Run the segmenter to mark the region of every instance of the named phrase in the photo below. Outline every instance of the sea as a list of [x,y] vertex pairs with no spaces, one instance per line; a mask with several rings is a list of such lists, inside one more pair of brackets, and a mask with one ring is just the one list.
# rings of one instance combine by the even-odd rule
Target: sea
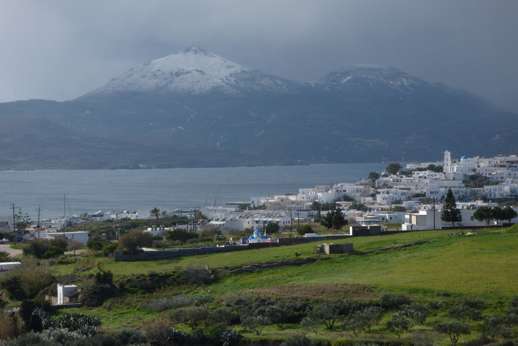
[[197,208],[212,205],[222,205],[228,202],[248,201],[252,198],[276,194],[295,193],[301,188],[341,182],[352,182],[366,177],[370,171],[382,171],[383,164],[372,163],[351,164],[320,164],[297,166],[271,166],[249,167],[153,169],[119,170],[54,170],[0,171],[0,218],[4,219],[10,217],[12,204],[34,218],[39,207],[42,219],[74,215],[102,210],[137,210],[141,216],[149,216],[149,210],[155,207],[168,211],[179,209]]

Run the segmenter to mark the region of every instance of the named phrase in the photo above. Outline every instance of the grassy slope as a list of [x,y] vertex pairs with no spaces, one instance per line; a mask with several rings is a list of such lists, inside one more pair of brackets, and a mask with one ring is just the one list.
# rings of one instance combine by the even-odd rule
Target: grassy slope
[[[356,249],[365,253],[357,255],[334,255],[329,259],[298,267],[285,267],[246,274],[230,276],[216,283],[198,290],[218,296],[250,289],[268,294],[273,287],[289,295],[306,290],[316,295],[332,288],[334,292],[342,290],[344,295],[348,294],[349,284],[363,284],[385,291],[400,291],[421,296],[434,296],[439,292],[446,292],[481,296],[490,300],[505,299],[518,293],[518,277],[515,273],[518,266],[518,227],[511,230],[488,230],[472,236],[466,236],[448,231],[418,232],[384,236],[357,238],[346,240],[354,243]],[[294,258],[297,251],[304,256],[312,255],[317,243],[303,245],[184,258],[179,260],[135,263],[119,262],[103,259],[104,267],[114,272],[117,276],[154,271],[167,271],[179,266],[208,265],[212,267],[218,267],[261,262],[285,258]],[[145,321],[157,318],[159,314],[140,308],[144,303],[162,297],[168,297],[181,293],[178,288],[170,288],[150,294],[123,297],[110,301],[104,307],[93,309],[83,308],[72,310],[96,315],[102,318],[104,326],[117,329],[139,326]],[[398,244],[410,244],[420,239],[428,242],[402,249],[386,249]],[[71,272],[72,266],[58,266],[60,273]]]

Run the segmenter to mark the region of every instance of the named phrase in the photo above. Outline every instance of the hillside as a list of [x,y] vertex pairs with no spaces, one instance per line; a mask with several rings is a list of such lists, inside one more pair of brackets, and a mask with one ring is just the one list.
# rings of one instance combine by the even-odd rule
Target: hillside
[[478,97],[446,86],[427,82],[394,68],[374,66],[358,66],[331,72],[315,83],[301,83],[262,73],[198,48],[192,48],[135,67],[79,98],[64,102],[42,101],[23,101],[0,104],[0,168],[128,168],[151,167],[192,167],[350,162],[374,162],[394,160],[418,160],[437,159],[438,153],[447,148],[464,155],[487,155],[518,152],[518,115],[501,111]]
[[[352,334],[350,329],[327,330],[321,325],[316,332],[305,331],[309,336],[327,340],[377,340],[410,342],[417,332],[434,340],[434,344],[447,345],[447,337],[434,332],[433,326],[455,312],[450,308],[461,302],[482,302],[481,317],[467,318],[465,322],[473,329],[466,339],[476,339],[480,333],[482,321],[489,316],[506,313],[509,300],[518,294],[518,283],[515,272],[518,261],[518,228],[494,229],[471,232],[451,231],[429,231],[354,238],[339,242],[353,242],[356,254],[325,256],[313,263],[302,265],[287,265],[240,274],[230,274],[229,269],[260,263],[270,263],[305,258],[313,258],[316,243],[275,248],[191,257],[170,261],[122,263],[100,258],[94,261],[89,257],[74,264],[53,265],[52,270],[59,275],[69,275],[74,272],[84,277],[95,271],[100,262],[102,269],[112,271],[118,282],[131,282],[132,276],[146,288],[142,293],[136,287],[130,293],[107,301],[103,306],[96,308],[83,308],[68,310],[101,317],[105,328],[112,330],[141,327],[148,321],[175,318],[175,309],[166,307],[155,310],[151,306],[183,297],[212,297],[207,308],[216,309],[236,300],[259,300],[264,307],[289,302],[319,302],[323,304],[344,300],[365,304],[374,304],[388,294],[405,295],[416,306],[431,306],[427,320],[398,337],[385,326],[395,311],[390,309],[387,314],[368,331]],[[220,273],[213,283],[183,286],[175,284],[155,290],[151,290],[152,275],[163,275],[205,266]],[[233,326],[253,340],[281,340],[300,333],[306,328],[296,323],[266,324],[260,336],[247,331],[243,326]]]

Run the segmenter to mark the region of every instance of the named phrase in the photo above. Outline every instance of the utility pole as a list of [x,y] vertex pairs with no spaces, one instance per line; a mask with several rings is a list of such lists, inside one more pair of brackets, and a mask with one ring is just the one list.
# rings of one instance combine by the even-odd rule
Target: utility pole
[[433,199],[433,209],[432,207],[433,213],[433,230],[437,229],[436,228],[436,200],[434,196]]
[[65,231],[66,227],[66,221],[67,223],[66,218],[66,194],[64,194],[63,201],[63,208],[64,212],[63,223],[63,229],[61,230]]
[[17,231],[16,222],[16,216],[15,209],[16,207],[14,203],[11,204],[12,211],[13,227],[13,233],[17,234],[16,233]]
[[38,205],[37,222],[37,228],[38,240],[40,237],[41,226],[40,223],[41,209],[39,205]]

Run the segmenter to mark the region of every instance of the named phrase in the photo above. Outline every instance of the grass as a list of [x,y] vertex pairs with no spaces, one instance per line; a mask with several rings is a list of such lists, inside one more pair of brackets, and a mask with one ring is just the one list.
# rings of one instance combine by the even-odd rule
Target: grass
[[[266,271],[226,278],[212,287],[215,292],[225,292],[231,289],[248,289],[291,284],[363,284],[385,289],[413,292],[445,292],[488,296],[486,297],[518,295],[518,276],[514,274],[518,265],[518,233],[502,231],[486,231],[474,236],[441,236],[434,238],[427,233],[420,233],[424,237],[428,237],[429,242],[395,251],[388,250],[364,255],[336,256],[328,260],[306,265],[299,267],[279,268]],[[373,239],[370,243],[365,237],[363,248],[370,248],[376,243],[380,247],[386,241]],[[413,238],[406,235],[388,236],[401,240],[402,236],[408,241]],[[416,240],[419,235],[415,234]]]
[[[157,313],[141,308],[145,303],[158,298],[184,294],[202,293],[211,295],[217,299],[232,294],[240,295],[251,294],[272,297],[286,297],[343,299],[377,299],[382,294],[388,292],[406,293],[418,300],[440,300],[463,296],[475,296],[484,299],[496,308],[518,294],[518,226],[508,229],[490,229],[478,231],[469,236],[459,231],[425,231],[381,236],[361,237],[335,241],[337,243],[352,242],[358,253],[349,255],[334,255],[314,263],[298,266],[287,266],[250,273],[227,276],[213,284],[201,287],[171,287],[149,294],[136,294],[112,299],[99,308],[81,308],[70,310],[100,317],[105,328],[116,330],[141,327],[143,323],[167,316],[167,312]],[[167,272],[179,267],[202,266],[217,268],[295,258],[315,256],[314,251],[319,242],[299,245],[190,257],[167,261],[133,262],[115,262],[111,259],[97,258],[92,263],[99,262],[118,277],[151,272]],[[296,334],[301,330],[299,325],[287,326],[267,326],[259,338],[276,339]],[[61,274],[71,273],[78,264],[52,266],[55,272]],[[343,333],[322,332],[320,336],[333,340],[345,337]],[[434,333],[428,325],[427,332]],[[254,334],[246,335],[254,338]]]
[[[247,250],[225,253],[187,257],[171,260],[136,262],[117,262],[110,258],[96,258],[95,263],[101,264],[105,270],[112,271],[116,277],[153,272],[168,272],[180,267],[205,266],[212,268],[217,268],[267,262],[286,259],[292,259],[298,257],[304,257],[313,256],[316,246],[321,242],[314,242],[304,244],[271,248],[252,250]],[[383,236],[361,237],[332,241],[335,243],[353,243],[357,251],[368,251],[398,244],[403,244],[420,240],[429,240],[448,237],[446,232],[427,231],[425,232],[403,233],[395,235]],[[53,272],[58,275],[64,275],[71,274],[77,266],[76,264],[67,264],[63,265],[53,265]],[[95,267],[94,263],[89,264]]]

